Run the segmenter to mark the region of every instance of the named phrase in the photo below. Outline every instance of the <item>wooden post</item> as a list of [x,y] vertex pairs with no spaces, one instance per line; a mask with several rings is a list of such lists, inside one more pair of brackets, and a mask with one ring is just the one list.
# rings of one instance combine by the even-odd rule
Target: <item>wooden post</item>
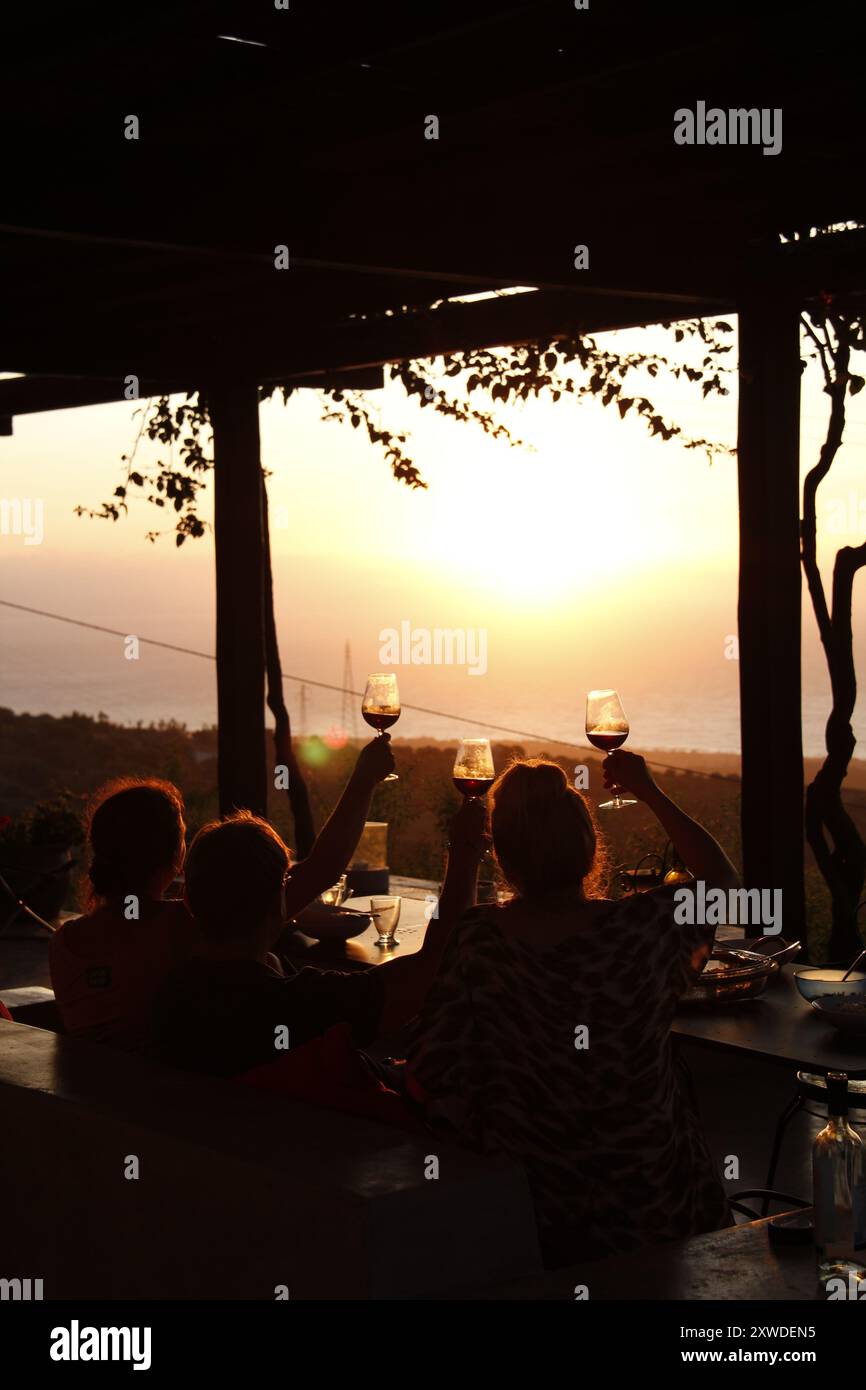
[[220,383],[210,388],[208,395],[214,437],[217,691],[218,699],[218,772],[221,815],[243,807],[264,816],[267,804],[264,698],[265,642],[264,613],[262,496],[257,386]]
[[739,306],[739,356],[738,467],[740,523],[740,555],[738,600],[742,770],[742,835],[745,886],[782,890],[783,933],[798,936],[805,929],[802,730],[801,711],[801,582],[799,548],[799,447],[800,369],[799,314],[796,303],[758,294]]

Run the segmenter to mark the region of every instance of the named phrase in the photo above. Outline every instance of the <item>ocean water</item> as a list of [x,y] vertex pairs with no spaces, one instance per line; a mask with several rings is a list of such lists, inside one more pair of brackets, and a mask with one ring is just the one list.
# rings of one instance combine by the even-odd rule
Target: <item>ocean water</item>
[[[9,617],[7,609],[0,631],[0,703],[19,712],[106,714],[114,723],[131,724],[175,720],[195,729],[216,723],[215,662],[143,645],[139,661],[124,660],[121,639],[57,624],[36,624]],[[453,739],[486,733],[495,738],[537,738],[584,745],[584,691],[594,681],[588,670],[583,681],[559,677],[535,663],[519,676],[492,673],[476,680],[461,672],[414,667],[397,669],[405,708],[394,735],[415,738]],[[702,663],[691,669],[687,654],[666,672],[643,681],[638,667],[616,676],[631,724],[632,748],[739,753],[739,708],[736,662]],[[296,734],[311,734],[343,729],[351,736],[366,736],[359,698],[315,687],[313,679],[340,686],[343,679],[343,650],[337,642],[328,662],[316,662],[308,652],[295,664],[290,650],[283,650],[284,669],[306,679],[285,681],[286,699]],[[804,684],[804,748],[808,756],[823,752],[823,730],[829,708],[829,686],[817,661],[807,668]],[[866,726],[860,703],[854,729],[866,743]],[[355,670],[353,688],[362,690],[366,669]],[[210,634],[203,633],[198,646],[208,649]]]

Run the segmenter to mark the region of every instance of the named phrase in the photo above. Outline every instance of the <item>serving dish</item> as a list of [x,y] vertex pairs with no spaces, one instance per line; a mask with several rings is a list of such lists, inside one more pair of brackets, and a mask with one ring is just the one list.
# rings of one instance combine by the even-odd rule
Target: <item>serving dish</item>
[[778,936],[760,936],[753,938],[748,938],[737,944],[737,949],[762,955],[775,960],[779,966],[796,959],[802,949],[802,943],[798,940],[791,940]]
[[764,954],[717,945],[713,950],[700,975],[682,997],[681,1003],[719,1004],[756,997],[763,992],[769,980],[779,969],[778,962]]

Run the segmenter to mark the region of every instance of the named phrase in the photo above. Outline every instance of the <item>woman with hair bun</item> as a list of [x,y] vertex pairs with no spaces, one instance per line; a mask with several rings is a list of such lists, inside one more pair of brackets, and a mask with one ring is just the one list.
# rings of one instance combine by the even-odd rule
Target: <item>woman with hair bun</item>
[[105,785],[95,796],[88,815],[89,878],[85,915],[66,923],[52,938],[50,950],[51,982],[66,1033],[134,1052],[146,1046],[154,995],[170,971],[191,957],[196,939],[191,918],[182,901],[166,900],[164,894],[183,866],[185,847],[184,809],[181,794],[173,784],[155,779],[122,778]]
[[[451,935],[439,972],[413,1028],[408,1058],[409,1089],[425,1106],[428,1119],[480,1150],[508,1155],[524,1168],[532,1191],[542,1256],[551,1268],[729,1225],[728,1206],[685,1082],[673,1058],[670,1029],[677,1001],[706,961],[715,928],[678,924],[673,886],[612,902],[598,893],[604,864],[591,807],[556,763],[538,759],[512,763],[490,792],[490,823],[495,858],[514,895],[508,903],[471,908]],[[641,756],[617,749],[603,763],[606,785],[619,784],[651,808],[693,876],[723,890],[737,885],[737,874],[715,839],[660,791]]]

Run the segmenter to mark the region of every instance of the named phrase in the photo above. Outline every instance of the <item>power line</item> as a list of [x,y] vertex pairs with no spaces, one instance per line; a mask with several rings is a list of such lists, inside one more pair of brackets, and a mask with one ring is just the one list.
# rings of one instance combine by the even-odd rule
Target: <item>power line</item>
[[[555,744],[582,752],[589,751],[586,747],[554,736],[521,730],[427,707],[401,702],[402,708],[461,723],[538,742]],[[1,599],[0,606],[104,634],[125,638],[129,635],[120,630]],[[363,692],[349,688],[283,672],[283,680],[311,686],[348,696],[363,697]],[[135,635],[139,643],[190,656],[215,662],[215,655],[179,645]],[[673,765],[647,758],[648,765],[664,770],[711,778],[717,775],[699,769]],[[853,802],[857,805],[866,803]]]
[[[563,746],[576,748],[583,747],[561,739],[499,725],[448,712],[401,702],[402,708],[424,713],[433,716],[466,723],[538,741],[556,742]],[[125,638],[128,634],[120,630],[0,599],[0,605],[23,612],[109,635]],[[342,694],[363,698],[363,692],[354,689],[317,680],[308,677],[283,672],[283,680],[295,682]],[[215,655],[179,645],[135,635],[139,643],[215,662]]]

